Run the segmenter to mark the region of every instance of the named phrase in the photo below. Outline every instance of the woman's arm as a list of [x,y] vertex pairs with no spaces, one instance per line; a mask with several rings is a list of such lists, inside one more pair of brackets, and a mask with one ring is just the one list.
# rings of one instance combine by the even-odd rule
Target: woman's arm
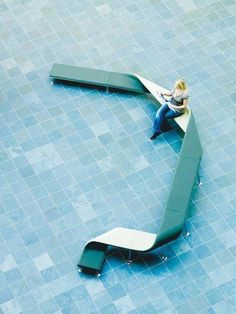
[[169,103],[168,106],[172,109],[177,109],[175,110],[182,109],[186,109],[188,104],[188,99],[183,99],[183,105],[179,106],[175,106],[175,105]]
[[166,91],[168,92],[163,93],[165,92],[161,92],[161,95],[166,96],[172,96],[172,92],[170,91]]

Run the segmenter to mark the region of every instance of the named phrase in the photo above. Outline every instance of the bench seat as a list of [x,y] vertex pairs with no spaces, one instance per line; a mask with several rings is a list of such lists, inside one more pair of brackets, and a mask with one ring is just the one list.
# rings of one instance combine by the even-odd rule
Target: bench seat
[[80,83],[90,85],[100,86],[107,87],[120,90],[125,90],[133,92],[145,93],[148,92],[144,85],[131,74],[121,73],[94,69],[75,66],[71,65],[59,64],[55,63],[52,68],[49,75],[52,79]]
[[[173,240],[180,234],[184,224],[193,187],[198,170],[202,154],[202,149],[195,122],[191,110],[187,109],[185,113],[179,117],[175,118],[175,122],[177,123],[184,133],[184,137],[173,181],[166,204],[164,215],[162,219],[160,227],[157,233],[152,233],[121,227],[113,229],[90,240],[85,246],[78,265],[81,268],[87,271],[100,272],[102,268],[108,246],[112,246],[142,252],[147,252],[159,247]],[[73,81],[81,83],[109,87],[121,90],[125,90],[146,93],[150,93],[158,103],[162,105],[165,101],[156,91],[165,92],[166,89],[134,73],[119,73],[78,67],[58,64],[54,64],[50,73],[50,77],[54,79]]]

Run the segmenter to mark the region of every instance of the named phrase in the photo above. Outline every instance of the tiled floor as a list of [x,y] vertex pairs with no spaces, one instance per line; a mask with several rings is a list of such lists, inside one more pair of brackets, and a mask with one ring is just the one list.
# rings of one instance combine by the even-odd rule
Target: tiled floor
[[[5,0],[0,3],[0,237],[0,313],[64,313],[236,313],[236,210],[236,169],[235,60],[235,15],[236,5],[234,0],[153,0],[131,1],[79,0],[58,1]],[[110,250],[101,278],[93,278],[77,272],[76,266],[85,243],[92,237],[117,226],[124,226],[155,232],[158,228],[172,179],[181,143],[179,135],[174,131],[163,135],[154,143],[148,142],[156,108],[148,97],[114,93],[63,85],[51,85],[48,75],[53,62],[59,62],[122,72],[136,72],[170,89],[176,77],[184,77],[189,82],[191,93],[191,107],[195,115],[204,149],[201,171],[203,186],[194,190],[187,226],[191,232],[190,238],[180,237],[165,248],[170,259],[161,263],[158,250],[149,254],[138,256],[132,265],[125,264],[126,251]]]

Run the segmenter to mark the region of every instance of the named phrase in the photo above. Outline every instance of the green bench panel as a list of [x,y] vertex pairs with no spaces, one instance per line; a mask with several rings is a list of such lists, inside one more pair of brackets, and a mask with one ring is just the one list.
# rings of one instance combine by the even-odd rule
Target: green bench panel
[[111,72],[109,77],[108,86],[114,88],[118,89],[131,91],[145,93],[149,93],[149,92],[141,82],[134,76],[129,74],[123,73],[121,73]]
[[153,246],[150,250],[152,250],[165,244],[171,241],[177,237],[181,233],[184,223],[185,217],[185,213],[183,212],[178,212],[170,209],[166,209],[163,217],[162,220],[160,228],[156,238],[155,244]]
[[103,266],[105,258],[107,247],[107,245],[101,243],[91,242],[85,246],[85,247],[81,256],[80,260],[78,264],[78,267],[84,268],[91,271],[96,271],[100,272]]
[[76,66],[60,64],[54,64],[50,73],[50,77],[54,79],[62,80],[87,84],[106,86],[109,78],[110,72],[106,71],[87,68],[80,67]]
[[186,132],[184,137],[180,153],[181,156],[191,157],[200,159],[202,154],[202,148],[197,130],[194,117],[193,118],[193,114],[191,114],[190,117]]
[[202,149],[195,123],[192,113],[191,114],[182,145],[178,162],[169,195],[167,200],[165,213],[163,218],[161,224],[153,249],[171,241],[179,235],[183,227],[188,208],[189,203],[200,163],[202,153]]
[[[187,129],[184,137],[176,170],[169,196],[167,200],[165,212],[157,235],[155,243],[151,248],[146,250],[149,251],[154,249],[173,240],[180,234],[183,227],[188,206],[201,158],[202,153],[202,149],[193,114],[191,113],[188,123]],[[146,93],[150,93],[135,75],[123,73],[111,72],[61,64],[54,64],[50,73],[50,77],[56,79],[94,85],[110,87],[116,89]],[[79,262],[78,266],[85,269],[100,272],[103,265],[107,248],[106,244],[94,242],[89,242],[85,247]]]
[[195,182],[196,177],[200,162],[200,160],[198,159],[181,156],[178,163],[168,199],[167,200],[166,207],[180,212],[186,212],[188,207],[189,201],[191,197],[191,193]]
[[52,68],[49,76],[54,79],[80,83],[99,86],[108,87],[116,89],[125,90],[134,92],[149,93],[145,86],[140,82],[138,78],[131,74],[106,71],[69,65],[59,64],[55,63]]

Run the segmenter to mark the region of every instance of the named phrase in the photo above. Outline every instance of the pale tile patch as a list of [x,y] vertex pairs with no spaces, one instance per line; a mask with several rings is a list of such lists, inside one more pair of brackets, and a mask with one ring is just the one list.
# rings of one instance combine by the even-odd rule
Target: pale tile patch
[[40,287],[33,290],[32,293],[35,299],[40,303],[42,303],[49,299],[49,297],[51,297],[54,291],[52,291],[51,287],[48,285],[42,285],[44,286],[40,286]]
[[21,72],[25,74],[35,70],[35,68],[31,61],[28,61],[24,63],[19,65],[19,69],[20,67]]
[[177,0],[177,2],[182,9],[187,13],[189,12],[197,9],[196,5],[191,1],[193,0],[187,0],[189,1],[183,0]]
[[11,57],[12,58],[5,59],[0,62],[1,65],[7,70],[11,69],[18,66],[18,65],[15,59]]
[[95,279],[91,279],[91,280],[86,281],[84,284],[85,287],[90,296],[92,297],[97,294],[102,292],[106,289],[105,288],[102,282]]
[[98,136],[99,136],[108,132],[108,129],[104,122],[102,122],[95,124],[90,126],[90,127],[95,135]]
[[103,159],[99,161],[98,162],[98,163],[102,171],[104,171],[104,172],[115,168],[115,164],[113,160],[112,161],[111,157],[108,157]]
[[49,143],[49,144],[43,146],[26,153],[25,155],[31,165],[36,173],[37,174],[43,171],[45,171],[52,168],[57,166],[63,163],[63,161],[53,145],[53,144]]
[[1,304],[1,310],[2,310],[4,314],[14,314],[12,313],[17,314],[22,313],[22,310],[19,304],[16,300],[13,300],[9,301],[5,303]]
[[35,258],[34,259],[34,263],[35,265],[39,272],[40,271],[41,271],[48,268],[52,267],[54,265],[49,255],[47,254],[49,253],[45,253],[45,254],[39,256]]
[[222,269],[217,269],[213,271],[208,274],[209,276],[216,286],[222,285],[223,284],[229,281],[230,281],[230,276]]
[[13,256],[11,255],[7,255],[2,258],[0,258],[0,272],[5,272],[9,270],[17,267],[16,261],[15,260]]
[[143,109],[139,107],[133,109],[132,108],[129,112],[130,115],[135,122],[146,117],[146,115]]
[[104,4],[96,8],[99,13],[99,14],[104,15],[112,12],[112,11],[109,5],[108,4]]
[[21,147],[17,145],[15,146],[13,146],[8,149],[8,152],[11,157],[12,159],[13,157],[13,159],[18,157],[24,153]]
[[128,295],[114,301],[114,304],[119,314],[120,313],[126,313],[131,312],[134,308],[135,310],[135,305],[130,297]]
[[72,204],[80,218],[83,222],[89,221],[97,216],[95,212],[87,199],[85,195],[82,195],[71,201]]
[[135,159],[134,158],[133,165],[136,171],[139,171],[148,167],[149,165],[149,164],[145,157],[143,156],[141,156],[139,157]]

